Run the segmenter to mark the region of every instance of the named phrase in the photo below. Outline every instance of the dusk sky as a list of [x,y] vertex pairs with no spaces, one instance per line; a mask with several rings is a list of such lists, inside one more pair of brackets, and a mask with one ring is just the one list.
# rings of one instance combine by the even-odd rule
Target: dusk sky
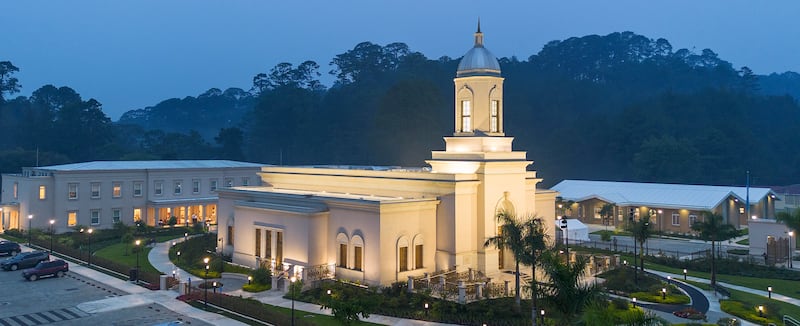
[[29,96],[31,92],[46,84],[72,87],[85,99],[94,98],[103,103],[105,113],[115,121],[126,111],[154,105],[167,98],[195,96],[213,87],[250,89],[253,76],[281,62],[299,63],[311,59],[320,64],[324,82],[329,85],[330,59],[364,41],[382,44],[403,42],[430,58],[462,56],[472,45],[476,21],[480,17],[487,47],[498,57],[517,56],[521,61],[539,51],[548,41],[592,34],[631,31],[652,38],[666,38],[675,49],[688,48],[697,51],[710,48],[737,67],[748,66],[758,74],[800,70],[800,1],[790,0],[756,2],[740,0],[576,1],[375,1],[248,1],[78,0],[74,1],[6,1],[0,10],[0,61],[10,61],[21,70],[16,75],[23,87],[20,95]]

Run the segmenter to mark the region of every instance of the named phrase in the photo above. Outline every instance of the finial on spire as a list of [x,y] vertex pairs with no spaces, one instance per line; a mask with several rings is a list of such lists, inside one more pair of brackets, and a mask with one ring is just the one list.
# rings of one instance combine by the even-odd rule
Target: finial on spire
[[475,34],[475,46],[478,47],[482,47],[483,45],[483,35],[481,31],[480,24],[480,18],[478,18],[478,21],[477,30]]

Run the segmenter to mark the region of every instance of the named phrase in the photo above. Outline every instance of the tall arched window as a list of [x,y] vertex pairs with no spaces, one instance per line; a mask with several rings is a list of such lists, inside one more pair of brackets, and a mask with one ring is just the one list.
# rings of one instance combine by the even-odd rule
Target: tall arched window
[[408,271],[409,263],[409,242],[408,237],[404,236],[399,239],[397,244],[398,248],[397,255],[398,253],[398,270],[401,272]]
[[349,241],[347,236],[343,233],[339,233],[337,236],[338,249],[337,262],[337,266],[347,268],[348,249],[348,245]]
[[461,103],[461,108],[462,128],[462,132],[472,132],[471,109],[471,100],[462,100]]
[[490,132],[499,132],[499,101],[497,100],[491,100],[490,124]]
[[413,240],[414,250],[414,269],[419,269],[424,267],[424,246],[423,239],[422,235],[416,235]]
[[353,258],[352,269],[360,271],[363,270],[363,260],[364,242],[360,235],[354,235],[351,240],[351,244],[353,248]]

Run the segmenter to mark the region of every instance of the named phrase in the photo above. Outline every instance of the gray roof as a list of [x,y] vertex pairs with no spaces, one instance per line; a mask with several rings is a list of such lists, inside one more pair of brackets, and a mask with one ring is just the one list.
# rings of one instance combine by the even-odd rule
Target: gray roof
[[259,168],[265,166],[264,164],[251,163],[226,160],[159,160],[155,161],[95,161],[30,168],[30,169],[53,171],[101,171],[124,170],[143,170],[147,169],[156,170],[183,169],[207,169],[230,168]]
[[[744,203],[748,195],[747,187],[670,184],[600,181],[576,180],[564,180],[551,188],[560,192],[562,198],[566,200],[579,201],[595,198],[621,206],[643,206],[673,208],[688,208],[702,210],[709,210],[713,209],[730,196],[734,197]],[[776,194],[769,188],[749,187],[749,198],[751,204],[760,201],[766,196]]]
[[457,71],[457,77],[478,76],[500,76],[500,72],[501,72],[499,63],[495,56],[487,49],[481,45],[476,45],[464,55],[459,64]]

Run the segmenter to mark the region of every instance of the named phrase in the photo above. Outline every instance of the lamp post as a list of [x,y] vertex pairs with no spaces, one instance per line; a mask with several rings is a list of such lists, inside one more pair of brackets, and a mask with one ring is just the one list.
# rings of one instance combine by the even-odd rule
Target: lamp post
[[136,276],[135,280],[138,284],[139,263],[139,255],[141,240],[137,239],[136,241],[135,239],[136,253],[137,251],[136,258]]
[[759,317],[763,317],[763,313],[764,307],[763,305],[759,305],[758,308]]
[[671,285],[672,283],[672,278],[671,276],[667,276],[668,284]]
[[541,311],[540,309],[540,321],[542,325],[544,325],[545,311],[543,308]]
[[683,269],[684,279],[686,282],[687,278],[687,269]]
[[49,221],[50,225],[50,252],[51,256],[53,252],[53,247],[54,229],[54,225],[55,221],[56,220],[52,219]]
[[793,268],[793,264],[792,259],[793,259],[792,250],[792,238],[794,235],[794,231],[789,231],[788,234],[788,240],[787,247],[788,245],[787,260],[787,265],[789,268]]
[[294,308],[294,282],[297,280],[295,276],[292,276],[290,279],[291,285],[290,283],[290,287],[291,305],[292,303],[291,310],[291,325],[293,326],[295,325]]
[[248,285],[252,284],[252,276],[248,276]]
[[424,307],[426,316],[428,316],[429,306],[429,304],[428,303],[424,303]]
[[633,306],[636,307],[637,307],[637,299],[638,298],[634,297],[632,299]]
[[772,290],[772,287],[770,286],[768,286],[768,298],[772,299],[771,298]]
[[662,208],[657,210],[658,214],[658,219],[659,233],[659,237],[663,237],[663,232],[662,228],[663,222],[663,212]]
[[32,240],[31,233],[31,226],[33,217],[32,213],[31,215],[28,215],[29,224],[28,227],[28,246],[32,245],[31,244],[31,238]]
[[666,288],[662,288],[661,290],[662,294],[662,300],[665,300],[666,298],[666,292],[667,292]]
[[88,266],[91,267],[91,259],[92,255],[91,242],[91,236],[93,232],[93,228],[89,228],[87,232],[88,232]]
[[634,230],[633,234],[633,238],[634,242],[633,241],[634,257],[634,274],[635,282],[638,286],[638,272],[637,265],[638,267],[637,258],[637,245],[636,243],[638,238],[637,237],[636,225],[632,224],[634,223],[634,218],[632,215],[629,217],[629,221],[633,226]]
[[204,306],[207,311],[207,300],[208,302],[207,295],[207,291],[208,285],[207,281],[208,277],[209,267],[208,263],[210,259],[206,257],[202,259],[205,265],[205,272],[204,285],[205,293]]
[[568,266],[570,261],[569,251],[568,230],[568,222],[566,218],[567,217],[562,217],[561,221],[560,222],[560,228],[564,231],[563,233],[565,237],[565,244],[566,262]]

